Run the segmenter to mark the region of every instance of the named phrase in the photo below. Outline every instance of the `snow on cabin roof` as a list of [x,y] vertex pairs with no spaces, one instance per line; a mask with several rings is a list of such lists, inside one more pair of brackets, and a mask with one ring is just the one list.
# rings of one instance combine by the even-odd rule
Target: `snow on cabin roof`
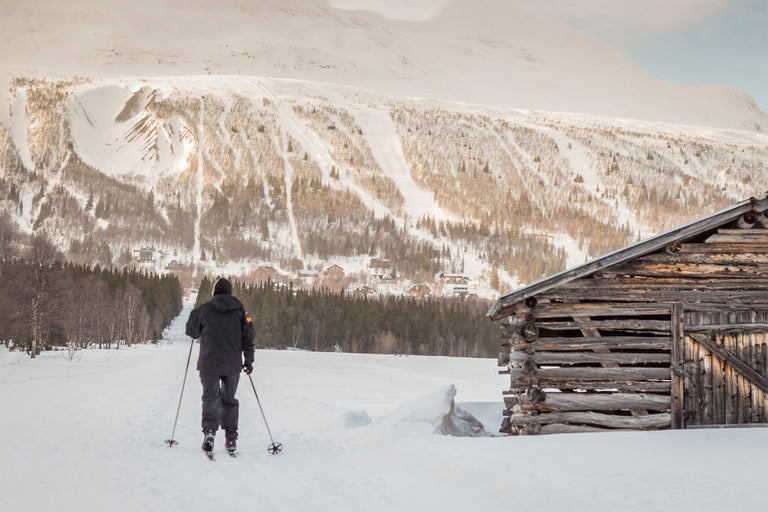
[[762,213],[768,210],[768,197],[759,200],[753,197],[709,215],[674,228],[660,234],[556,274],[501,296],[490,308],[486,315],[492,320],[498,320],[509,315],[511,307],[535,295],[576,279],[587,276],[609,267],[653,252],[666,247],[669,243],[687,241],[736,220],[746,213],[751,211]]

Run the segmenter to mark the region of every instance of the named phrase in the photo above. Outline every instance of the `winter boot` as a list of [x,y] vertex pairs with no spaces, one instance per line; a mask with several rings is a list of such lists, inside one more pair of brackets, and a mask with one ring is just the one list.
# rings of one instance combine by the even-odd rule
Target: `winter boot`
[[228,439],[226,442],[226,450],[231,454],[235,453],[237,449],[236,440],[234,439]]
[[202,450],[206,452],[212,452],[214,448],[215,432],[216,431],[210,430],[205,433],[204,440],[202,446]]

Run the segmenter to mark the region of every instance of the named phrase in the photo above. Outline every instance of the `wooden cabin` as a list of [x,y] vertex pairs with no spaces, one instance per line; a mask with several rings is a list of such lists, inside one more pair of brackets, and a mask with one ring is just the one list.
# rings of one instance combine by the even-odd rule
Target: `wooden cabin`
[[510,388],[504,392],[505,411],[501,431],[510,434],[537,434],[625,429],[653,430],[768,423],[768,199],[751,199],[503,295],[491,307],[487,316],[501,324],[504,347],[499,358],[500,372],[510,374]]
[[334,264],[326,269],[323,273],[324,277],[329,279],[340,280],[344,278],[345,274],[344,270],[340,265]]

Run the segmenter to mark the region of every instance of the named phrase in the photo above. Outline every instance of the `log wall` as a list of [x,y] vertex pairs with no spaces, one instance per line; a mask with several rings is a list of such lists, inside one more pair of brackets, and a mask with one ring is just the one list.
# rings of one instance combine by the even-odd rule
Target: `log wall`
[[664,249],[561,284],[509,307],[501,329],[505,347],[499,357],[500,372],[510,375],[510,389],[505,391],[505,409],[501,432],[512,434],[529,434],[600,431],[610,429],[665,429],[691,426],[768,423],[768,230],[755,221],[741,224],[751,229],[718,229],[691,243],[673,243]]

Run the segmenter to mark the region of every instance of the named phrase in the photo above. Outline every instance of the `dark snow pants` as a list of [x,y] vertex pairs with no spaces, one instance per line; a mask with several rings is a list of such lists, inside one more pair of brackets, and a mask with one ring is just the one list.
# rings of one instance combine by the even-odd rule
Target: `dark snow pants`
[[202,401],[202,429],[204,433],[210,430],[216,431],[220,425],[226,434],[226,439],[237,439],[239,408],[239,403],[235,396],[239,381],[240,374],[222,375],[208,374],[200,372],[200,376],[203,388]]

